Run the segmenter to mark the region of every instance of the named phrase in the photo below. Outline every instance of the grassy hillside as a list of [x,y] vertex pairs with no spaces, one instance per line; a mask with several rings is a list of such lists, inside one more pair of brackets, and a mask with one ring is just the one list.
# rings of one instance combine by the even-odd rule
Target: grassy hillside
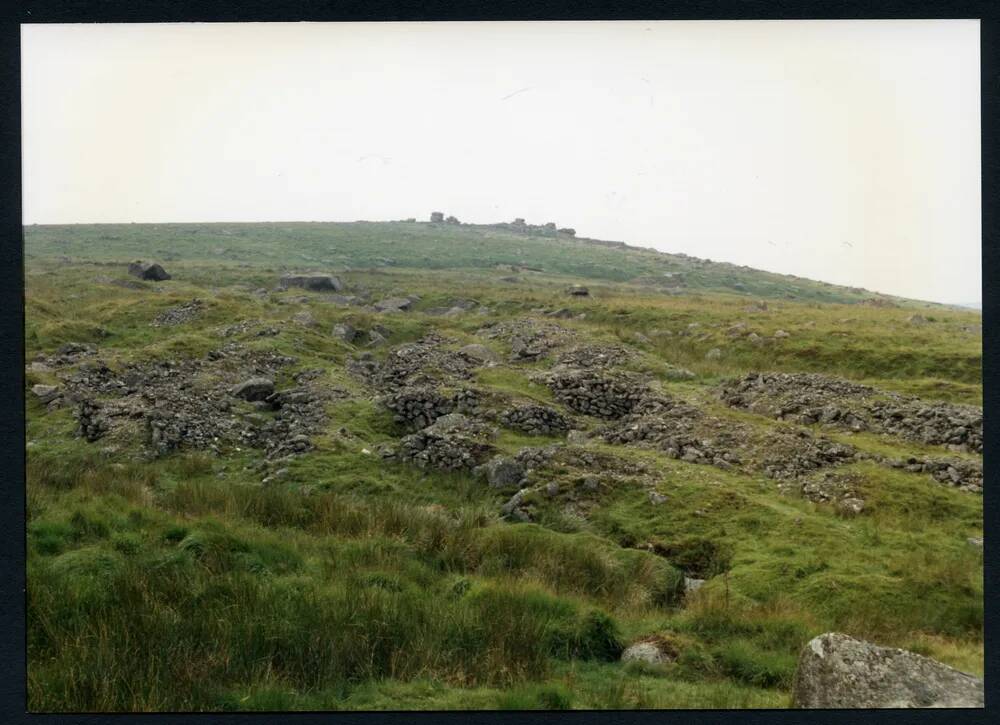
[[[28,597],[29,706],[34,710],[184,710],[785,707],[801,645],[820,632],[835,630],[923,653],[971,673],[983,673],[982,549],[967,542],[982,535],[982,497],[864,455],[786,480],[766,476],[751,456],[735,467],[677,459],[655,445],[609,444],[599,433],[608,422],[569,409],[543,380],[567,351],[624,350],[610,369],[637,376],[726,431],[782,441],[824,437],[874,456],[982,461],[979,454],[883,433],[804,424],[728,407],[719,397],[719,382],[757,370],[820,372],[939,403],[982,405],[980,314],[938,307],[911,323],[912,309],[851,304],[868,295],[786,277],[561,238],[529,238],[488,229],[414,223],[37,226],[27,229]],[[502,507],[519,487],[492,487],[469,469],[445,471],[379,455],[409,434],[379,400],[384,388],[358,373],[359,365],[384,366],[407,350],[427,351],[419,370],[443,389],[473,388],[483,399],[478,418],[497,428],[488,445],[500,456],[552,446],[553,456],[529,473],[524,502],[530,521],[505,516]],[[268,370],[275,355],[278,390],[306,388],[320,396],[323,418],[304,452],[277,457],[257,443],[182,444],[165,453],[151,449],[145,392],[192,406],[255,370]],[[46,407],[30,390],[37,384],[80,390],[105,409],[134,405],[94,442],[79,436],[76,403]],[[511,403],[549,406],[590,437],[571,443],[565,435],[528,436],[488,416]],[[274,290],[280,271],[291,268],[336,271],[361,302],[347,305],[320,293]],[[788,488],[790,483],[823,483],[828,472],[865,500],[860,515]],[[256,430],[280,423],[282,414],[236,400],[218,416]],[[622,663],[623,648],[652,636],[676,653],[668,664]],[[536,359],[516,359],[507,329],[543,330],[554,347]],[[155,284],[127,277],[123,262],[148,256],[163,262],[175,279]],[[688,275],[681,295],[623,281],[677,269]],[[457,350],[473,342],[496,352],[497,363],[454,368]],[[344,341],[331,331],[342,323],[385,335],[382,346]],[[401,294],[418,298],[410,311],[379,314],[363,303]],[[67,343],[91,343],[95,350],[75,358],[59,349]],[[571,282],[587,283],[589,297],[567,296]],[[684,594],[684,577],[706,580],[700,590]],[[496,264],[530,266],[544,271],[497,271]],[[769,298],[766,311],[745,296]]]
[[727,291],[745,296],[850,303],[877,297],[871,292],[681,255],[674,255],[586,238],[534,236],[487,225],[410,222],[279,222],[255,223],[83,225],[33,225],[25,229],[27,259],[60,257],[103,261],[150,257],[163,261],[192,260],[209,263],[237,263],[255,266],[304,269],[325,267],[350,268],[493,269],[513,265],[554,274],[617,282],[631,281],[658,290]]

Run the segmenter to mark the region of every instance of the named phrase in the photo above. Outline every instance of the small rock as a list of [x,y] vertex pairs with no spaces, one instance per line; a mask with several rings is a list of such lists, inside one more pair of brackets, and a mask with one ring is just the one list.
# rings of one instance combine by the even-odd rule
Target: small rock
[[706,360],[719,360],[722,356],[722,351],[718,348],[712,348],[707,352],[705,356]]
[[272,394],[275,389],[273,380],[262,377],[255,377],[247,380],[235,386],[231,390],[231,394],[235,397],[241,398],[248,401],[262,401]]
[[554,482],[549,482],[546,486],[545,491],[547,496],[551,498],[556,496],[559,492],[559,487],[558,483]]
[[59,388],[56,386],[37,384],[32,387],[32,392],[42,404],[47,404],[59,397]]
[[350,324],[346,323],[339,323],[333,327],[332,332],[333,336],[349,344],[353,344],[360,337],[360,332]]
[[382,312],[394,312],[407,311],[411,309],[413,303],[410,298],[402,297],[396,297],[392,298],[387,298],[376,302],[374,306],[377,311]]
[[523,465],[512,458],[500,456],[496,456],[482,466],[489,486],[496,488],[507,488],[521,483],[525,476],[526,471]]
[[789,338],[790,334],[788,332],[778,329],[774,334],[774,338],[778,339],[782,339]]
[[665,503],[668,499],[667,496],[654,491],[650,491],[648,497],[651,504],[658,505]]
[[279,288],[284,289],[291,287],[296,287],[306,289],[312,291],[328,291],[339,292],[343,290],[344,286],[340,279],[332,275],[312,274],[286,274],[281,277],[279,283]]
[[864,510],[865,504],[863,499],[852,497],[848,497],[839,501],[837,505],[838,512],[843,515],[852,516],[857,516]]
[[621,657],[621,662],[629,662],[633,661],[642,662],[650,664],[662,664],[674,661],[676,657],[676,653],[668,650],[663,644],[656,640],[652,639],[634,643],[624,650]]
[[576,429],[568,431],[566,439],[568,444],[575,445],[585,445],[589,439],[587,432],[580,430],[574,430]]
[[567,288],[567,293],[572,296],[589,296],[589,290],[587,287],[580,285],[572,285]]
[[171,279],[171,275],[166,272],[162,266],[156,263],[141,261],[135,261],[129,264],[128,269],[129,274],[144,280],[159,281],[163,281]]
[[687,594],[695,592],[703,586],[706,580],[702,579],[692,578],[685,576],[684,579],[684,589]]
[[469,344],[459,349],[459,353],[465,356],[484,363],[494,363],[500,361],[500,356],[487,346],[480,344]]

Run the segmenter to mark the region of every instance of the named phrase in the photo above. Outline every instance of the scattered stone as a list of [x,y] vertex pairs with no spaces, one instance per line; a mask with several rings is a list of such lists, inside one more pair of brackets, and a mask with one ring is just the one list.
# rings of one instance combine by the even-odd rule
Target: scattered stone
[[293,315],[292,321],[299,325],[310,328],[317,327],[319,324],[315,318],[309,310],[302,310]]
[[802,649],[793,686],[793,706],[801,708],[919,708],[934,707],[957,708],[982,708],[984,704],[984,687],[983,680],[917,654],[899,649],[882,647],[838,633],[827,633],[814,638]]
[[658,505],[665,503],[668,499],[667,496],[654,491],[650,491],[648,497],[651,504]]
[[163,281],[171,279],[171,275],[167,273],[160,264],[151,262],[137,260],[129,264],[128,269],[129,274],[144,280],[153,281]]
[[151,325],[155,327],[172,326],[179,325],[190,321],[198,317],[203,307],[202,301],[198,299],[194,299],[189,302],[175,307],[169,308],[153,319]]
[[971,537],[967,539],[967,543],[971,546],[976,547],[982,549],[984,540],[982,537]]
[[906,322],[911,325],[918,326],[922,326],[928,323],[928,319],[919,314],[915,314],[907,317]]
[[774,339],[782,339],[789,338],[790,334],[784,330],[778,329],[774,334]]
[[578,430],[570,430],[567,434],[567,443],[574,445],[586,445],[589,440],[589,437],[586,431]]
[[589,296],[589,290],[587,287],[580,285],[572,285],[566,289],[567,293],[572,296]]
[[721,349],[717,348],[712,348],[707,352],[705,356],[706,360],[716,360],[721,359],[722,355]]
[[559,492],[559,484],[556,482],[549,482],[545,488],[546,495],[551,498],[557,496]]

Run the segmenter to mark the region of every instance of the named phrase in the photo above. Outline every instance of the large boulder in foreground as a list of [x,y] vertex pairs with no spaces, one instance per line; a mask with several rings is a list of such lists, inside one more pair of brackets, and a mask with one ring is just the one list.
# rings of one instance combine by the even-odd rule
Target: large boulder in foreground
[[297,287],[313,291],[328,291],[339,292],[343,290],[344,286],[342,282],[339,278],[332,275],[320,274],[287,274],[280,277],[279,288]]
[[162,281],[171,279],[171,275],[167,273],[161,265],[151,262],[138,260],[129,264],[128,270],[129,274],[144,280],[157,281]]
[[800,656],[793,688],[793,706],[803,708],[979,708],[984,707],[984,689],[983,680],[917,654],[899,649],[882,647],[838,633],[826,633],[813,639],[804,647]]

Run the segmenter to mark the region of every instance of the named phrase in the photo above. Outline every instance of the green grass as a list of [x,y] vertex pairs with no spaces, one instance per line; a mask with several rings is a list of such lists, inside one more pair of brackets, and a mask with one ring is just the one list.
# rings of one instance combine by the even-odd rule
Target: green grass
[[[291,460],[280,485],[259,486],[260,451],[230,451],[218,459],[191,451],[148,462],[129,439],[112,450],[77,439],[71,409],[47,411],[28,393],[28,707],[45,711],[218,710],[701,708],[786,707],[797,655],[808,638],[831,629],[910,649],[979,675],[983,669],[983,555],[965,540],[982,534],[982,499],[937,485],[929,477],[860,462],[839,469],[854,476],[867,505],[861,517],[843,519],[831,507],[780,494],[771,479],[666,459],[653,451],[589,444],[589,450],[647,464],[666,503],[653,507],[644,485],[611,477],[595,492],[582,488],[583,472],[570,462],[535,473],[534,485],[554,481],[568,498],[532,495],[536,524],[502,522],[498,509],[507,497],[466,473],[442,473],[382,462],[372,451],[400,433],[343,365],[356,351],[328,334],[334,323],[383,324],[393,345],[436,331],[461,346],[483,325],[566,306],[586,317],[558,321],[582,343],[633,345],[636,332],[649,336],[628,366],[661,382],[666,392],[749,426],[785,425],[721,405],[712,386],[722,378],[758,369],[824,372],[931,399],[978,404],[981,400],[981,337],[962,328],[982,323],[979,314],[935,307],[933,322],[916,328],[905,321],[916,303],[886,309],[850,304],[865,295],[840,288],[641,251],[625,252],[580,241],[524,238],[478,228],[360,224],[146,225],[27,228],[27,360],[67,342],[96,342],[107,364],[202,355],[224,343],[217,330],[248,318],[280,330],[274,338],[236,337],[243,344],[296,357],[278,383],[309,367],[353,397],[328,404],[329,421],[311,453]],[[422,296],[413,313],[378,315],[291,292],[256,297],[252,290],[273,287],[282,268],[339,268],[351,291]],[[553,362],[479,368],[470,384],[502,399],[556,404],[547,388],[530,378]],[[101,275],[125,278],[123,262],[141,255],[163,260],[176,279],[138,291],[93,281]],[[650,635],[672,642],[678,659],[663,666],[622,665],[621,648]],[[889,457],[945,452],[874,434],[823,433]],[[673,296],[618,281],[683,270],[694,293]],[[158,313],[194,298],[204,301],[203,315],[178,327],[150,327]],[[436,318],[421,312],[461,298],[475,298],[488,312]],[[764,337],[784,328],[792,337],[763,347],[725,334],[737,321]],[[504,453],[556,441],[503,430],[493,442]],[[734,279],[770,302],[768,312],[747,312],[747,297],[725,289]],[[511,285],[494,264],[540,266]],[[589,284],[591,298],[569,300],[562,290],[576,280]],[[709,580],[695,596],[681,597],[684,574]],[[26,385],[60,383],[53,372],[30,371]],[[304,308],[320,323],[310,330],[289,321]],[[690,368],[695,380],[671,382],[667,366]],[[500,340],[484,340],[505,358],[507,349]],[[719,360],[704,359],[713,346],[724,351]]]

